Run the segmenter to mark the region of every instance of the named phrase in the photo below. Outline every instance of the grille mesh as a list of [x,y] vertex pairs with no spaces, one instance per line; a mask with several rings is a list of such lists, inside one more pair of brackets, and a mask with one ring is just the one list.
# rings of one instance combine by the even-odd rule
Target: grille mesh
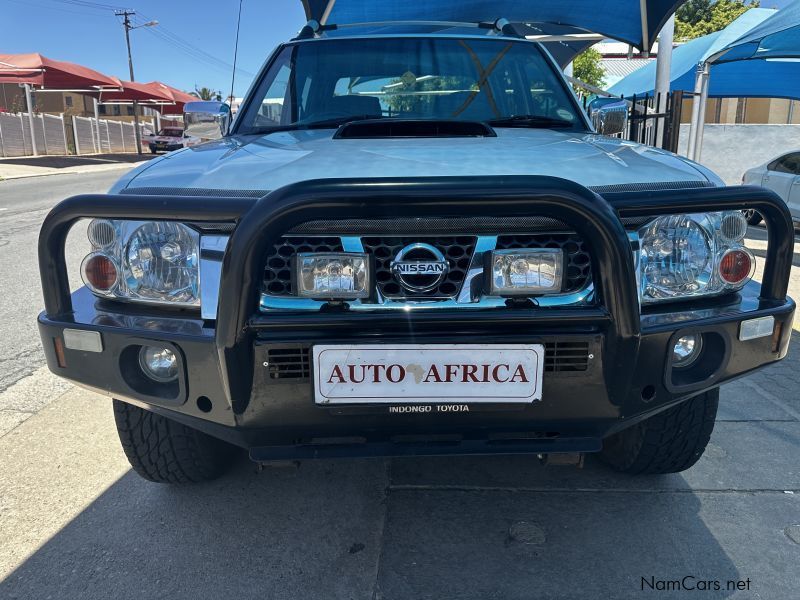
[[343,248],[339,237],[296,237],[292,236],[283,238],[278,242],[274,244],[267,257],[265,266],[264,291],[274,296],[286,296],[291,295],[291,261],[293,256],[299,253],[310,252],[342,252]]
[[497,242],[497,250],[504,250],[531,248],[541,248],[560,249],[564,252],[566,273],[563,292],[568,293],[576,292],[585,288],[591,281],[590,257],[583,240],[572,233],[554,233],[550,234],[520,235],[509,235],[499,236]]
[[[458,293],[465,279],[475,248],[476,238],[468,236],[457,236],[455,237],[363,237],[362,242],[365,251],[375,257],[375,275],[378,288],[384,297],[453,297]],[[445,256],[450,269],[446,278],[433,291],[421,293],[410,292],[402,288],[392,274],[390,267],[391,263],[403,247],[417,242],[426,243],[435,247]]]
[[[305,345],[270,347],[267,352],[269,365],[268,372],[270,380],[302,380],[310,378],[310,361],[311,347]],[[545,372],[582,372],[588,369],[589,343],[580,341],[545,342]]]

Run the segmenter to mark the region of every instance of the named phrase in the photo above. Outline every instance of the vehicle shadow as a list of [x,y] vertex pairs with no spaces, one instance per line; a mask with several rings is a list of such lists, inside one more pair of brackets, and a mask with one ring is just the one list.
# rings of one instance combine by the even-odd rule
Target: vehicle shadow
[[[562,598],[639,597],[643,591],[693,583],[687,576],[723,581],[744,579],[753,574],[740,572],[718,539],[729,537],[724,528],[751,511],[740,499],[729,502],[708,492],[694,493],[682,476],[631,478],[612,474],[593,459],[582,469],[541,466],[533,456],[303,462],[299,467],[256,469],[243,461],[231,475],[211,484],[174,488],[149,483],[128,472],[0,583],[1,598],[323,598],[476,598],[531,598]],[[703,597],[729,597],[725,589]],[[729,543],[747,543],[736,535]]]
[[6,158],[2,159],[1,164],[6,165],[15,165],[54,168],[70,168],[80,166],[104,164],[125,163],[134,163],[149,160],[153,157],[149,154],[123,153],[117,154],[105,154],[89,155],[67,156],[49,156]]
[[[533,456],[439,457],[374,460],[305,461],[260,469],[242,457],[231,474],[213,483],[182,487],[154,485],[128,471],[26,559],[0,585],[0,598],[132,598],[409,599],[639,598],[656,590],[666,597],[679,596],[681,591],[700,591],[704,598],[792,597],[796,588],[795,567],[800,551],[782,532],[787,525],[800,522],[800,505],[782,490],[800,490],[794,457],[800,452],[796,407],[788,414],[773,406],[760,406],[749,388],[743,387],[738,399],[723,392],[721,403],[732,402],[716,427],[707,452],[693,468],[681,474],[633,477],[612,472],[593,456],[587,457],[584,468],[544,466]],[[753,375],[748,381],[778,398],[795,400],[800,376],[800,332],[794,331],[788,360]],[[59,510],[59,498],[41,509]]]

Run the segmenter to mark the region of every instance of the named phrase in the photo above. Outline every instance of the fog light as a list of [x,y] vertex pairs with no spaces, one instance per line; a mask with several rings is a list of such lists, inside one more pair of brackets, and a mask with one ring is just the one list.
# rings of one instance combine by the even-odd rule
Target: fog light
[[176,380],[178,373],[178,369],[177,358],[174,352],[169,348],[149,346],[143,346],[139,353],[139,364],[144,373],[150,378],[159,383],[166,383]]
[[490,294],[496,296],[533,295],[549,293],[557,293],[561,291],[563,267],[563,254],[561,250],[545,249],[527,249],[523,250],[502,250],[492,252],[490,262]]
[[368,258],[367,254],[355,253],[302,253],[297,255],[296,268],[296,289],[299,296],[323,300],[328,299],[350,299],[365,298],[370,295],[370,276]]
[[673,359],[672,363],[674,367],[687,367],[696,361],[699,356],[702,349],[702,335],[689,334],[680,337],[676,342],[673,349]]

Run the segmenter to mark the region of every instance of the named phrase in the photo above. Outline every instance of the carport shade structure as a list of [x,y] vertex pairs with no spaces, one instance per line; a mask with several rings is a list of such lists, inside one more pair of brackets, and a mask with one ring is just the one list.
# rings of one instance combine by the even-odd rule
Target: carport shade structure
[[[688,42],[674,51],[671,75],[671,89],[689,91],[699,94],[698,101],[693,103],[688,156],[695,160],[700,160],[706,97],[754,97],[800,99],[800,0],[781,10],[753,9],[746,12],[724,30]],[[626,77],[609,90],[613,94],[628,97],[652,92],[653,68],[648,65]]]
[[501,17],[520,24],[531,23],[567,26],[604,35],[633,45],[645,51],[649,51],[658,33],[683,0],[611,0],[599,3],[595,0],[447,0],[420,2],[404,0],[302,0],[307,18],[316,20],[322,24],[342,25],[359,23],[448,21],[473,23],[494,21]]
[[709,61],[715,64],[719,64],[747,60],[757,60],[800,59],[800,0],[797,0],[774,14],[710,57]]
[[27,54],[0,54],[0,83],[12,83],[27,84],[33,87],[56,91],[60,90],[95,91],[106,89],[119,89],[119,80],[74,63],[54,60],[37,53]]
[[38,156],[34,131],[31,91],[34,87],[42,91],[65,91],[98,92],[109,89],[119,89],[119,80],[75,63],[54,60],[37,53],[26,54],[0,54],[0,83],[16,83],[24,86],[28,111],[28,117],[33,155]]
[[[724,49],[727,45],[775,14],[776,10],[755,8],[747,11],[723,30],[692,40],[676,48],[673,53],[670,75],[670,89],[690,92],[694,89],[697,66],[707,61],[710,57]],[[795,93],[800,92],[800,81],[775,81],[759,76],[753,78],[757,73],[741,73],[742,63],[729,68],[723,68],[721,64],[714,66],[708,94],[713,97],[780,97],[788,90]],[[656,65],[652,61],[619,81],[607,91],[613,95],[626,97],[639,96],[653,93],[655,77]],[[764,67],[763,63],[751,65],[760,68]]]

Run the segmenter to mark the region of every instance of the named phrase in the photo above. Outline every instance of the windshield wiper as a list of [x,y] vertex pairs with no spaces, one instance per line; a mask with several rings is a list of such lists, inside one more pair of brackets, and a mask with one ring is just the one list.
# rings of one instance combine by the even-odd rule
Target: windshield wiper
[[342,125],[355,121],[366,120],[380,118],[374,115],[355,115],[357,116],[338,117],[316,121],[300,122],[284,125],[269,126],[251,127],[246,134],[267,134],[276,132],[302,130],[315,129],[336,129]]
[[574,123],[569,120],[538,115],[516,115],[507,117],[488,120],[486,121],[490,126],[507,127],[558,128],[574,127]]

